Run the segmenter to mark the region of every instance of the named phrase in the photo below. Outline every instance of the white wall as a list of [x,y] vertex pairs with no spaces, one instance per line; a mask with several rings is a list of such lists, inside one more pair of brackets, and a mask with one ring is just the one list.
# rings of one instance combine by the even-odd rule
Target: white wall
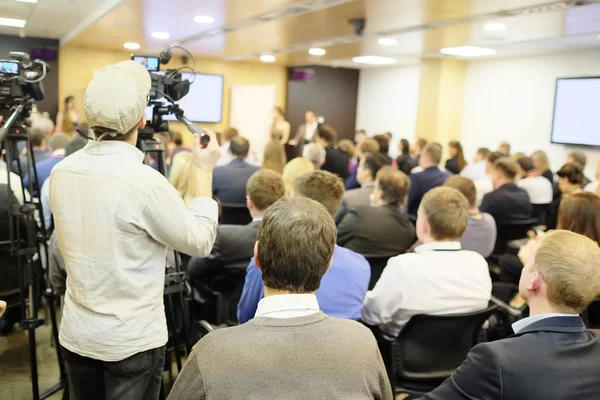
[[399,139],[405,138],[412,142],[415,135],[416,120],[418,104],[419,82],[420,71],[418,65],[404,67],[364,69],[360,71],[356,129],[365,129],[370,136],[388,131],[392,132],[394,139],[390,150],[395,150]]
[[585,172],[586,176],[593,180],[596,162],[600,159],[600,149],[551,144],[550,139],[553,113],[555,81],[559,77],[600,76],[600,52],[596,49],[583,51],[519,58],[477,61],[469,62],[464,97],[461,141],[465,149],[466,157],[470,159],[478,147],[488,147],[494,151],[499,142],[505,140],[512,144],[513,152],[521,151],[529,154],[538,149],[545,150],[550,159],[551,167],[554,171],[560,168],[571,151],[582,151],[588,156],[588,162]]

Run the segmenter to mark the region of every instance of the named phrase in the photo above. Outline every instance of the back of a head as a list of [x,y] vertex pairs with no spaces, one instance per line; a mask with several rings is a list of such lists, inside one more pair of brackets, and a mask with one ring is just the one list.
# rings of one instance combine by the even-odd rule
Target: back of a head
[[337,237],[337,231],[334,220],[324,206],[313,200],[306,198],[283,198],[268,208],[258,229],[257,244],[257,263],[260,267],[265,286],[272,289],[294,293],[312,293],[319,288],[321,279],[327,271],[331,261]]
[[181,152],[173,158],[169,177],[169,181],[175,188],[178,192],[180,196],[184,201],[186,205],[195,197],[196,177],[195,173],[196,169],[193,165],[193,153],[189,152]]
[[592,193],[582,192],[566,197],[561,200],[558,217],[557,229],[568,230],[585,236],[600,244],[600,197]]
[[537,159],[537,163],[539,164],[538,172],[543,173],[550,169],[549,164],[548,156],[547,155],[544,151],[538,150],[533,153],[531,157],[533,159]]
[[177,146],[181,146],[183,143],[183,137],[181,133],[177,131],[176,131],[169,132],[174,144]]
[[337,133],[334,129],[329,126],[321,126],[317,131],[317,136],[324,140],[327,144],[333,144],[336,142],[337,138]]
[[39,132],[42,136],[46,137],[52,132],[54,128],[54,124],[52,120],[44,115],[39,113],[34,113],[31,117],[31,132],[35,131]]
[[363,164],[362,168],[366,170],[370,171],[372,178],[375,179],[380,169],[388,164],[387,159],[380,153],[366,153],[363,158]]
[[517,162],[521,170],[522,170],[526,173],[528,173],[534,170],[534,166],[533,162],[531,158],[524,156],[522,156],[517,159]]
[[428,143],[428,142],[426,139],[422,138],[417,138],[415,142],[415,146],[422,150]]
[[547,286],[547,300],[561,312],[581,314],[600,294],[600,249],[597,243],[582,235],[573,232],[562,230],[558,230],[547,234],[541,239],[540,245],[535,254],[532,269],[540,273]]
[[338,142],[338,146],[342,149],[347,152],[350,158],[354,157],[356,150],[354,143],[351,140],[347,139],[343,139]]
[[583,184],[584,180],[583,168],[578,164],[566,164],[557,172],[557,176],[561,178],[567,178],[569,182],[574,185],[578,185],[580,186]]
[[285,195],[285,188],[282,176],[277,172],[267,169],[256,171],[249,179],[246,186],[246,193],[256,208],[261,211],[265,210]]
[[326,151],[320,144],[316,143],[310,143],[304,147],[303,153],[303,157],[313,163],[314,166],[319,167],[325,162],[326,155]]
[[359,145],[358,149],[361,153],[365,154],[366,153],[378,153],[380,150],[378,142],[373,139],[366,139]]
[[41,146],[45,139],[47,134],[45,131],[39,128],[31,128],[30,131],[30,142],[32,147],[37,147]]
[[388,154],[389,150],[389,140],[387,136],[383,134],[378,134],[373,137],[373,141],[374,140],[378,143],[379,147],[379,152],[383,154]]
[[283,170],[282,176],[285,186],[286,196],[290,196],[292,193],[297,179],[301,176],[307,173],[311,172],[315,170],[314,164],[309,159],[302,157],[298,157],[293,159],[287,163]]
[[487,158],[488,162],[489,163],[493,165],[497,160],[505,157],[506,156],[502,153],[497,151],[494,151],[489,154]]
[[240,136],[236,136],[231,139],[230,147],[230,151],[232,155],[236,157],[245,158],[248,156],[250,145],[249,141],[245,138]]
[[469,203],[470,209],[477,205],[477,191],[474,183],[471,179],[458,175],[453,175],[446,180],[443,186],[450,187],[456,189],[463,194]]
[[65,149],[71,138],[67,135],[63,133],[57,133],[52,136],[52,137],[49,142],[49,146],[55,151],[56,150]]
[[494,170],[500,172],[504,178],[513,182],[518,172],[518,164],[513,160],[509,157],[504,157],[495,161],[493,166]]
[[88,141],[88,140],[83,138],[79,136],[76,136],[66,145],[65,150],[65,156],[69,156],[74,153],[82,149],[87,145]]
[[438,143],[429,143],[422,149],[421,155],[428,159],[430,163],[436,166],[440,164],[442,156],[442,146]]
[[410,154],[410,144],[408,140],[406,139],[401,139],[400,141],[402,145],[402,154],[406,154],[406,155]]
[[273,170],[281,174],[286,163],[286,159],[285,150],[283,145],[275,141],[271,141],[266,144],[263,155],[263,163],[262,167]]
[[335,216],[339,210],[343,199],[344,191],[344,183],[337,175],[324,171],[315,171],[303,175],[296,180],[293,195],[297,197],[305,197],[316,201],[322,204],[327,210],[331,216]]
[[230,141],[235,137],[239,136],[239,132],[236,128],[232,127],[228,127],[222,134],[225,141]]
[[582,167],[582,169],[584,169],[587,163],[587,158],[585,154],[581,152],[571,152],[568,157],[570,162],[575,163]]
[[511,149],[511,145],[508,142],[504,141],[505,142],[501,142],[498,146],[498,151],[502,153],[505,156],[510,156]]
[[477,153],[481,158],[483,160],[487,160],[489,157],[491,153],[491,151],[487,148],[483,147],[477,149]]
[[428,221],[430,230],[429,234],[435,241],[446,241],[459,240],[462,236],[467,227],[469,215],[469,203],[464,195],[456,189],[449,187],[437,187],[426,193],[420,205],[419,211]]
[[409,191],[410,185],[410,180],[406,174],[396,168],[389,166],[383,166],[378,172],[376,176],[377,184],[382,193],[382,200],[389,205],[400,206]]

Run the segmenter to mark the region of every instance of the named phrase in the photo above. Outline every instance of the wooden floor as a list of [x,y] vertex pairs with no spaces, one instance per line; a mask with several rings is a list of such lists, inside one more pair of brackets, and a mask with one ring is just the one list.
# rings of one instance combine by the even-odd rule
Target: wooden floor
[[[26,333],[18,329],[6,337],[0,337],[0,400],[32,400],[31,384],[29,362],[28,337]],[[58,382],[59,372],[56,356],[56,350],[51,343],[50,337],[51,333],[50,326],[43,326],[36,330],[37,351],[40,392],[43,392]],[[60,400],[62,396],[62,391],[48,398],[52,400]],[[400,394],[396,400],[402,400],[405,396]],[[173,365],[174,374],[177,368]]]

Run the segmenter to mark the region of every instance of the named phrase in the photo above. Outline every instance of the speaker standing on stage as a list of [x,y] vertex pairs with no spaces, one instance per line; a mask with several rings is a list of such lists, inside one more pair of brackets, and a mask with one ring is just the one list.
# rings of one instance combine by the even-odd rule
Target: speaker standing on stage
[[145,155],[135,147],[139,130],[145,123],[144,113],[151,85],[150,75],[141,65],[127,61],[97,71],[86,91],[84,100],[86,117],[97,139],[55,167],[50,178],[50,196],[59,248],[65,259],[67,274],[67,287],[60,333],[60,342],[66,361],[71,399],[158,399],[168,335],[163,302],[165,255],[168,247],[195,257],[207,257],[215,240],[218,214],[217,203],[211,199],[212,171],[220,155],[216,136],[209,131],[210,141],[207,148],[201,149],[199,136],[195,135],[193,162],[196,168],[195,195],[187,209],[174,187],[159,173],[142,163]]

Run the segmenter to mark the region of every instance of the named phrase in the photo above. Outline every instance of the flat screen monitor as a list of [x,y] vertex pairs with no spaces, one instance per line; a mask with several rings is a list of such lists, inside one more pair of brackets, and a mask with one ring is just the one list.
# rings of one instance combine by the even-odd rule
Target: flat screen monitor
[[[190,86],[189,93],[183,98],[177,102],[184,111],[186,118],[193,122],[208,123],[220,123],[222,119],[223,87],[223,75],[201,74],[195,74],[195,80]],[[152,107],[147,107],[145,113],[146,119],[152,120]],[[183,78],[192,81],[194,78],[194,74],[188,73],[182,73]],[[172,114],[164,117],[165,121],[175,121],[176,119]]]
[[600,77],[583,77],[581,78],[561,78],[556,81],[555,99],[551,141],[553,143],[589,146],[600,146]]

